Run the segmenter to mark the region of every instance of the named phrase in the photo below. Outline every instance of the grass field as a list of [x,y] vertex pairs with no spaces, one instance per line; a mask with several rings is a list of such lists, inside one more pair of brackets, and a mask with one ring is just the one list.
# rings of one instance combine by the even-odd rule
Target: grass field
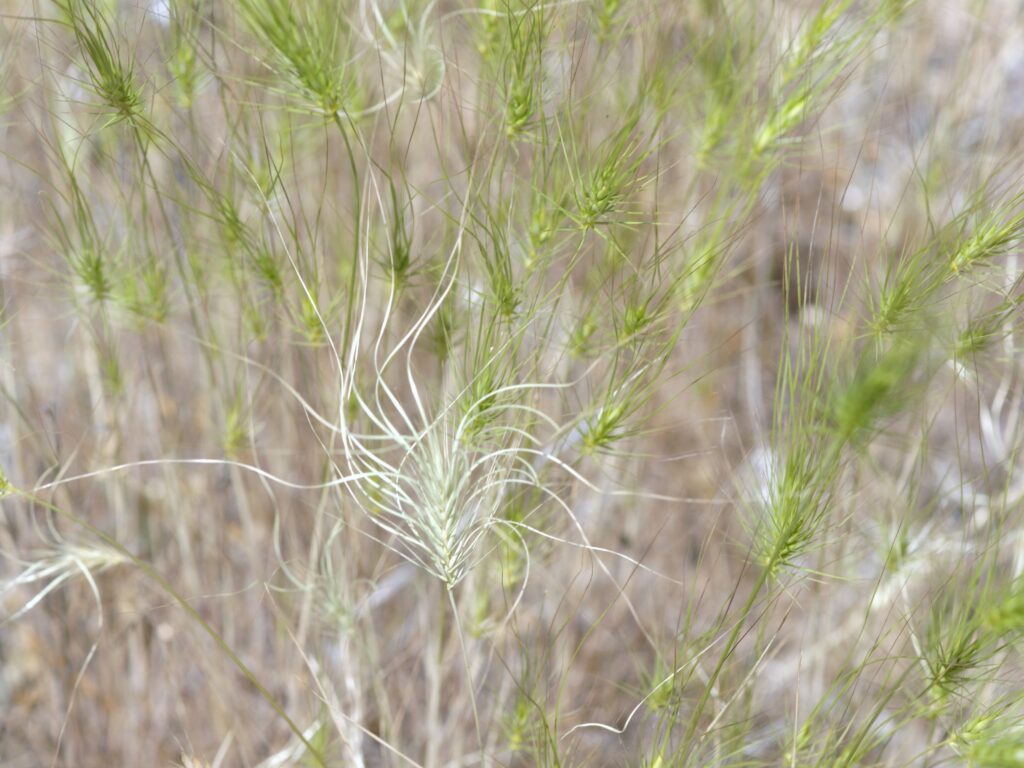
[[681,767],[1024,766],[1024,264],[1024,6],[1006,0],[132,0],[0,0],[0,765],[6,767]]

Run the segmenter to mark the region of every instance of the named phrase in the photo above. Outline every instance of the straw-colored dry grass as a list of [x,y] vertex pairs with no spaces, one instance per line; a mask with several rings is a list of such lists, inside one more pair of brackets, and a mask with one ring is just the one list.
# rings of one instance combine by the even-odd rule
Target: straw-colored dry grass
[[509,0],[273,0],[134,2],[111,0],[4,0],[0,22],[0,355],[0,470],[0,764],[11,767],[58,766],[865,766],[1024,766],[1024,525],[1020,253],[1024,224],[1024,18],[1011,1]]

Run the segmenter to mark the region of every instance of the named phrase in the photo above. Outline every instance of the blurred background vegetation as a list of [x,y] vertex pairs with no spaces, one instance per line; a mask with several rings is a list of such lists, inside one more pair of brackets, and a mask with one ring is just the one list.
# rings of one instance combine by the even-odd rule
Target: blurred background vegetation
[[1024,224],[1024,6],[1006,0],[309,0],[0,0],[0,762],[5,766],[680,766],[1024,766],[1024,581],[1020,247]]

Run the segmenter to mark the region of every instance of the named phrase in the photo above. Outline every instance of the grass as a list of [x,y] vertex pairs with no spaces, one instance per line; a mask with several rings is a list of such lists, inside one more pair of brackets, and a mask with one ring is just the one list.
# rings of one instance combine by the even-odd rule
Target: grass
[[1024,18],[1004,4],[894,0],[805,2],[588,0],[285,2],[9,0],[0,23],[0,258],[3,418],[0,422],[0,762],[5,765],[354,766],[908,766],[1021,765],[1024,612],[1020,306],[1024,224],[1015,48]]

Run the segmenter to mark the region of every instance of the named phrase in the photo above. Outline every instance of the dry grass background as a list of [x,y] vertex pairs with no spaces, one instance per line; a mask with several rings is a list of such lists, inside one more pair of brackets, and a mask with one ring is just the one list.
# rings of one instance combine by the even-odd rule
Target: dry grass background
[[[318,116],[250,17],[262,3],[4,2],[0,31],[0,287],[3,293],[0,464],[9,482],[0,520],[0,765],[21,766],[588,765],[1024,765],[1019,751],[972,751],[966,724],[987,713],[1019,723],[1018,635],[969,660],[945,697],[928,674],[930,615],[968,614],[988,583],[1006,584],[1021,613],[1021,391],[1017,231],[960,284],[922,295],[910,318],[912,343],[931,347],[1005,303],[995,342],[967,358],[929,354],[827,480],[828,518],[784,578],[761,581],[755,531],[786,451],[816,443],[834,425],[784,426],[807,381],[787,392],[784,362],[820,354],[825,381],[837,381],[870,337],[887,277],[904,252],[953,253],[964,210],[1016,212],[1024,121],[1024,9],[1010,0],[832,3],[869,32],[849,56],[820,43],[839,66],[754,173],[743,155],[801,30],[826,6],[812,2],[586,2],[489,4],[372,2],[292,3],[298,17],[344,19],[363,105],[401,91],[402,98],[352,123]],[[345,360],[361,286],[368,286],[362,319],[394,346],[430,303],[460,233],[467,253],[452,294],[411,359],[415,377],[386,373],[399,407],[414,413],[416,387],[442,401],[481,373],[480,362],[515,326],[480,309],[499,302],[477,248],[508,248],[524,326],[506,381],[559,382],[563,390],[530,392],[530,405],[566,428],[547,447],[574,469],[543,474],[544,488],[497,496],[502,515],[538,529],[489,529],[470,571],[452,590],[384,545],[392,539],[343,487],[308,488],[350,472],[339,434],[311,416],[352,408],[352,431],[374,428],[340,392],[334,346]],[[684,290],[667,301],[648,348],[656,372],[632,398],[627,426],[604,444],[586,442],[626,360],[619,337],[629,296],[697,273],[701,303]],[[646,151],[612,223],[584,221],[585,198],[558,198],[558,185],[573,187],[572,151],[588,163],[620,127],[643,82],[654,85],[633,129]],[[543,95],[518,136],[501,85],[517,53],[504,20],[539,16],[551,23],[534,63]],[[99,92],[75,24],[107,35],[142,96],[120,114]],[[545,263],[528,238],[531,198],[549,168],[553,207],[566,206]],[[735,60],[742,92],[716,125],[705,61],[723,62],[725,41],[752,52]],[[412,263],[392,303],[394,230],[401,209]],[[372,390],[373,330],[355,344],[365,391]],[[722,255],[706,275],[685,260],[709,241]],[[662,267],[647,267],[658,242],[674,244]],[[865,19],[890,5],[895,14],[873,28]],[[715,669],[738,615],[741,630]],[[369,277],[348,281],[364,255]],[[357,226],[353,183],[364,194]],[[355,182],[345,148],[354,143]]]

